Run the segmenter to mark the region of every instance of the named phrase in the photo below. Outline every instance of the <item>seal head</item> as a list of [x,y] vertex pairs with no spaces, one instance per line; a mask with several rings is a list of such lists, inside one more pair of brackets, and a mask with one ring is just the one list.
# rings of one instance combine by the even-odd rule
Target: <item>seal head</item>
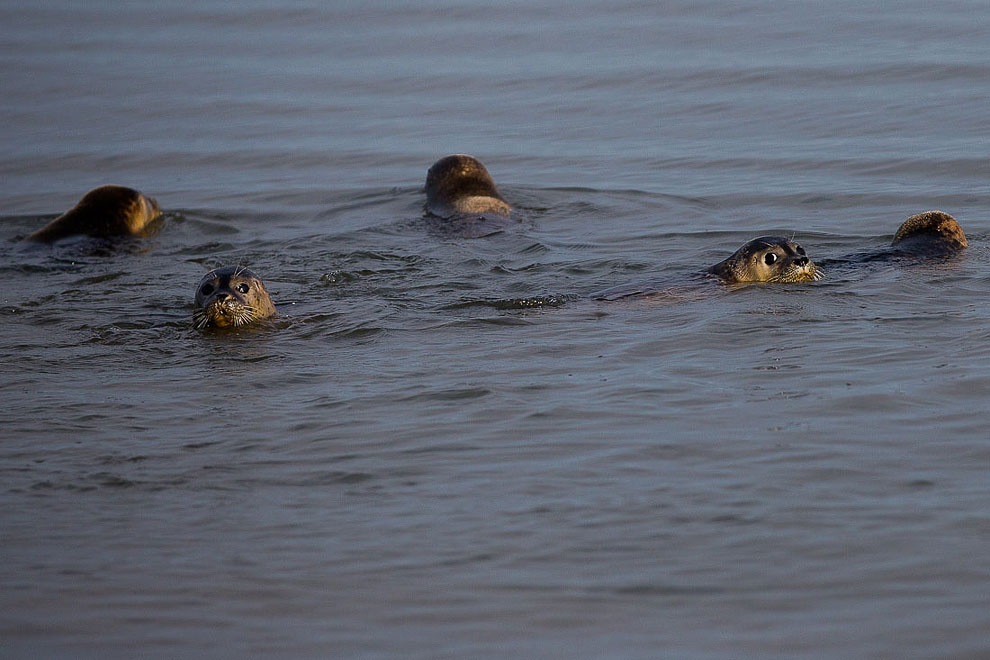
[[130,235],[146,235],[150,223],[161,216],[161,209],[156,201],[131,188],[113,185],[104,185],[90,191],[73,207],[44,227],[27,236],[26,240],[44,242],[50,242],[72,235],[86,235],[100,238]]
[[922,256],[943,256],[955,253],[967,247],[968,242],[960,225],[951,215],[937,210],[933,210],[911,216],[899,227],[890,246],[899,251]]
[[508,217],[512,208],[502,197],[498,191],[492,178],[482,163],[472,156],[461,154],[445,156],[433,164],[428,171],[426,182],[427,209],[431,214],[444,218],[470,214],[495,214]]
[[276,309],[262,281],[251,271],[244,267],[223,267],[211,271],[205,275],[198,285],[195,300],[197,308],[194,314],[194,327],[201,330],[210,327],[223,328],[243,326],[258,320],[270,317],[276,313]]
[[823,272],[808,258],[804,249],[796,243],[784,237],[774,236],[762,236],[746,243],[728,258],[709,268],[707,272],[715,275],[728,284],[759,282],[790,283],[822,279]]

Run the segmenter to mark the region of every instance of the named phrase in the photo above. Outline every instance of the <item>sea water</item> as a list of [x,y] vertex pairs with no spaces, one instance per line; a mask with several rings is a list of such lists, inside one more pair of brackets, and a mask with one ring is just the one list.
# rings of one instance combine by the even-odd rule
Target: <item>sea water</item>
[[[0,268],[5,286],[0,299],[0,652],[5,657],[678,658],[978,658],[990,653],[990,265],[990,6],[980,2],[510,2],[12,2],[0,6]],[[820,261],[884,247],[905,217],[934,208],[953,214],[971,244],[958,258],[834,267],[820,283],[711,288],[700,294],[596,301],[595,292],[629,283],[682,278],[722,259],[755,235],[785,234]],[[109,244],[78,238],[40,247],[19,241],[103,182],[132,186],[158,199],[166,214],[159,235]],[[513,222],[493,233],[462,232],[424,216],[423,181],[432,161],[459,151],[480,157],[515,210]],[[275,322],[237,333],[200,333],[191,328],[194,289],[207,268],[247,264],[264,279],[280,312]]]

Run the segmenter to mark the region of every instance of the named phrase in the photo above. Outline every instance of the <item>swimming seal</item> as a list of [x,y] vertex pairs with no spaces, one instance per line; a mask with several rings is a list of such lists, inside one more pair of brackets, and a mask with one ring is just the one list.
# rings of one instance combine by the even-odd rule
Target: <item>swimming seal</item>
[[445,156],[434,163],[428,171],[426,182],[427,209],[431,214],[444,218],[449,218],[459,215],[484,214],[494,214],[508,217],[512,208],[502,197],[498,191],[492,178],[482,163],[472,156],[461,154]]
[[713,274],[720,284],[769,283],[789,283],[823,279],[823,271],[809,259],[801,246],[785,237],[773,236],[763,236],[747,242],[728,258],[706,269],[672,279],[668,278],[613,287],[592,295],[595,299],[612,301],[632,297],[650,297],[663,296],[668,299],[699,299],[710,294]]
[[86,235],[94,237],[107,237],[129,235],[143,235],[150,222],[161,216],[161,209],[156,201],[131,188],[113,185],[104,185],[90,191],[73,207],[45,226],[26,237],[29,241],[50,242],[72,235]]
[[747,242],[728,258],[707,269],[707,272],[715,275],[725,283],[731,284],[764,282],[785,283],[800,282],[822,279],[823,272],[808,258],[804,249],[796,243],[784,237],[774,236],[762,236]]
[[244,267],[222,267],[211,271],[204,276],[198,286],[195,299],[197,309],[194,313],[194,327],[200,330],[210,327],[224,328],[229,327],[240,327],[261,319],[267,318],[276,314],[276,309],[262,281],[251,271]]
[[822,263],[830,268],[834,266],[845,268],[855,264],[897,261],[907,259],[912,260],[950,257],[968,247],[968,241],[959,223],[949,214],[936,210],[932,210],[910,216],[900,225],[889,246],[879,249],[856,253],[833,259],[826,259]]
[[919,256],[942,256],[955,253],[967,247],[968,243],[960,224],[950,215],[936,209],[911,216],[901,224],[894,236],[891,245],[896,251]]

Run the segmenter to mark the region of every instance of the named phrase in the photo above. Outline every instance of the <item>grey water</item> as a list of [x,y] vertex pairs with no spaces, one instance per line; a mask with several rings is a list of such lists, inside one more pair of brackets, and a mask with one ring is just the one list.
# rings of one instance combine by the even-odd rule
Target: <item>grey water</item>
[[[0,656],[11,657],[661,658],[977,658],[990,656],[990,141],[990,5],[977,1],[781,3],[765,1],[576,2],[124,1],[110,3],[6,0],[0,7],[0,546]],[[633,282],[675,280],[721,260],[752,236],[792,235],[816,261],[884,247],[905,217],[931,208],[953,214],[966,230],[971,247],[953,259],[835,265],[819,283],[711,288],[697,294],[596,301],[595,292]],[[156,198],[167,214],[159,235],[107,244],[77,238],[39,247],[19,240],[104,182],[132,186]],[[424,217],[423,181],[430,163],[449,153],[471,153],[485,162],[517,216],[497,233],[468,233]],[[208,268],[247,264],[265,280],[280,311],[274,323],[233,333],[198,333],[190,325],[196,284]]]

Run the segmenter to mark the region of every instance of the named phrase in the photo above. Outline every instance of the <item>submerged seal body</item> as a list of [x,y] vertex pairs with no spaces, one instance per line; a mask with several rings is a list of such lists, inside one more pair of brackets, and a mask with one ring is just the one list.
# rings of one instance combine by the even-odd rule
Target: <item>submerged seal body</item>
[[730,284],[764,282],[787,283],[821,279],[823,275],[820,269],[808,258],[804,249],[795,242],[784,237],[774,236],[763,236],[747,242],[728,258],[707,269],[706,272],[715,275],[724,282]]
[[132,235],[142,235],[151,222],[161,216],[161,209],[156,201],[131,188],[113,185],[104,185],[90,191],[73,207],[45,226],[26,237],[29,241],[49,242],[73,235],[86,235],[94,237],[106,237]]
[[967,247],[968,242],[960,225],[951,215],[937,210],[933,210],[911,216],[900,225],[892,241],[891,248],[899,252],[920,256],[942,256],[955,253]]
[[261,319],[271,317],[276,313],[276,309],[262,281],[251,271],[244,267],[223,267],[211,271],[204,276],[198,286],[195,299],[197,309],[194,314],[194,325],[197,329],[235,327],[240,327]]
[[889,246],[877,250],[855,253],[840,258],[824,260],[825,265],[847,267],[856,264],[894,261],[906,259],[912,260],[950,257],[964,250],[969,244],[962,228],[955,218],[943,211],[933,210],[910,216],[900,225]]
[[492,178],[482,163],[472,156],[461,154],[445,156],[434,163],[429,169],[426,180],[427,210],[432,214],[445,219],[459,215],[490,214],[509,216],[512,207],[501,197]]

